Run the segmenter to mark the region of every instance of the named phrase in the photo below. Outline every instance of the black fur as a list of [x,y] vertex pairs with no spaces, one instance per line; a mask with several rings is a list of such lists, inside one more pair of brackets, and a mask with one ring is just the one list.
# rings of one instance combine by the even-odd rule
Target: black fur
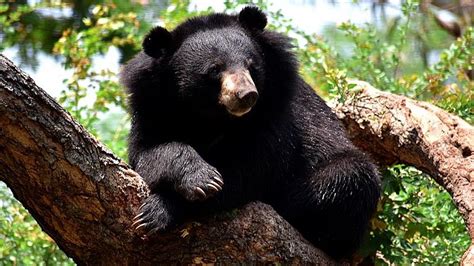
[[144,53],[152,57],[158,58],[164,53],[173,46],[173,42],[171,34],[165,29],[161,27],[157,26],[148,33],[145,37],[142,44],[143,49]]
[[[298,75],[297,64],[288,39],[280,34],[265,29],[266,19],[262,12],[254,8],[246,8],[238,15],[216,14],[189,19],[167,35],[162,29],[153,31],[146,37],[153,41],[144,46],[146,53],[141,52],[124,67],[120,78],[129,91],[132,120],[129,149],[130,164],[146,181],[152,192],[136,222],[152,233],[169,227],[195,215],[238,207],[250,201],[262,201],[271,205],[309,240],[336,258],[350,256],[357,248],[376,206],[381,191],[378,171],[365,155],[352,145],[336,117],[322,100]],[[217,101],[220,88],[219,79],[222,71],[239,67],[248,68],[260,95],[256,104],[250,112],[241,117],[232,117]],[[159,52],[151,52],[154,44]]]

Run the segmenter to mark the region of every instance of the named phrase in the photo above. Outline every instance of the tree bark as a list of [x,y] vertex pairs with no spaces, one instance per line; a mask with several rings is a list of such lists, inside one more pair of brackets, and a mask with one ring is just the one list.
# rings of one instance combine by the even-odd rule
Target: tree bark
[[463,265],[474,265],[474,246],[472,242],[474,235],[474,128],[463,120],[433,105],[375,89],[366,82],[353,81],[356,85],[356,92],[343,103],[332,103],[333,109],[345,126],[352,141],[363,150],[372,154],[373,158],[382,165],[391,165],[397,163],[402,163],[413,166],[427,174],[450,193],[456,205],[464,220],[471,238],[471,245],[462,258]]
[[[142,240],[131,228],[131,222],[143,200],[150,193],[141,178],[124,163],[100,144],[78,124],[52,99],[7,59],[0,55],[0,180],[6,182],[15,195],[33,215],[45,232],[49,234],[63,250],[79,264],[87,264],[226,263],[232,262],[336,264],[332,260],[310,244],[269,206],[262,203],[251,203],[234,212],[198,219],[149,240]],[[364,150],[370,153],[383,166],[399,162],[410,164],[426,172],[450,192],[467,225],[471,238],[474,236],[473,199],[474,166],[472,152],[474,148],[473,128],[462,120],[431,105],[376,90],[365,83],[359,83],[360,91],[346,102],[334,106],[335,111],[346,126],[353,141]],[[464,255],[463,261],[467,263],[472,260],[472,251]]]

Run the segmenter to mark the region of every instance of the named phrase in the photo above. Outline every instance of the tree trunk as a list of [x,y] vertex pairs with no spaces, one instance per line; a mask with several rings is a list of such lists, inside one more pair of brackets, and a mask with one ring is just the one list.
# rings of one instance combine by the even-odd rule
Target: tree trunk
[[[8,184],[15,195],[33,215],[44,231],[48,233],[65,252],[79,264],[169,264],[250,262],[257,263],[292,263],[335,264],[332,260],[310,244],[269,206],[262,203],[251,203],[234,212],[222,214],[189,222],[151,239],[143,240],[131,229],[131,222],[143,200],[150,193],[141,178],[124,163],[99,143],[79,125],[52,99],[7,59],[0,55],[0,179]],[[474,131],[472,127],[460,119],[430,105],[376,90],[364,83],[359,83],[361,91],[347,102],[334,106],[335,111],[347,127],[353,141],[383,165],[401,162],[412,165],[424,171],[434,178],[453,195],[456,205],[463,216],[472,239],[474,235],[473,200],[473,167]],[[472,253],[466,252],[463,261],[467,263],[472,260]]]

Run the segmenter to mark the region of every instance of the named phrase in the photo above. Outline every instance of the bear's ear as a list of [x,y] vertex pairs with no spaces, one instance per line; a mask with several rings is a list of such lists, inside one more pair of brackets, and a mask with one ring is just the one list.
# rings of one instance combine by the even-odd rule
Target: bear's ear
[[146,54],[151,57],[158,58],[163,55],[166,51],[172,47],[173,42],[171,33],[163,27],[157,26],[150,31],[145,37],[142,44],[143,49]]
[[263,31],[267,23],[267,18],[265,14],[257,7],[253,6],[248,6],[241,10],[239,14],[238,19],[241,25],[246,28],[250,30]]

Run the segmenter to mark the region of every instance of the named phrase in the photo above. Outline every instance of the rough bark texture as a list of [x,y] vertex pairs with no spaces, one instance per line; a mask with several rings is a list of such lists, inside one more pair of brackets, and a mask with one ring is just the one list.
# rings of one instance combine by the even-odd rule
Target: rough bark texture
[[63,250],[79,264],[101,264],[112,265],[135,264],[159,264],[222,263],[239,262],[300,264],[304,263],[335,264],[324,253],[315,248],[269,206],[262,203],[253,203],[231,213],[219,214],[214,217],[202,218],[151,239],[143,240],[131,228],[131,222],[144,198],[148,195],[148,190],[141,178],[124,163],[99,143],[67,114],[58,104],[6,58],[0,55],[0,180],[5,182],[38,222],[44,231],[50,235]]
[[[5,181],[15,195],[28,209],[46,232],[53,237],[60,247],[79,264],[89,264],[223,263],[232,262],[334,264],[322,252],[313,247],[269,206],[261,203],[252,203],[232,213],[221,214],[187,223],[176,229],[148,240],[142,240],[130,227],[132,218],[148,191],[142,180],[124,163],[113,155],[92,137],[26,75],[17,69],[10,61],[0,55],[0,180]],[[412,165],[424,171],[434,178],[451,193],[465,221],[472,238],[474,234],[473,199],[474,164],[472,152],[474,148],[474,129],[462,120],[431,105],[376,90],[365,83],[359,83],[360,92],[343,104],[334,105],[334,109],[346,126],[354,142],[366,151],[370,152],[382,166],[400,162]],[[465,253],[463,260],[466,265],[473,260],[473,246],[470,252]]]
[[[474,128],[465,121],[430,104],[413,100],[386,92],[379,91],[365,82],[354,81],[357,85],[358,92],[344,103],[334,104],[333,109],[344,124],[353,142],[362,149],[372,154],[374,158],[382,165],[391,165],[395,163],[402,163],[411,165],[431,176],[452,195],[454,201],[466,224],[470,237],[474,239]],[[470,249],[463,255],[462,262],[466,265],[474,265],[474,247],[472,243]]]

